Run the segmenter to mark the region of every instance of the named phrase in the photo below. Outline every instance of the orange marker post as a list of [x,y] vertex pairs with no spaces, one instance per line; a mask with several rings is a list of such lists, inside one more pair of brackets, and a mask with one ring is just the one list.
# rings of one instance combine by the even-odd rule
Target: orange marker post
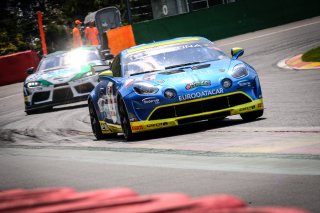
[[38,23],[40,35],[41,41],[42,46],[43,54],[46,55],[48,54],[47,49],[45,38],[44,29],[43,31],[42,16],[42,12],[40,11],[37,12],[38,19]]

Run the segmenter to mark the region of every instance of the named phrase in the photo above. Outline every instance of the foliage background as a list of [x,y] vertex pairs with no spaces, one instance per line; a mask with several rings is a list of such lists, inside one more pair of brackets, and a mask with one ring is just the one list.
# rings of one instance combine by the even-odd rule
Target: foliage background
[[47,47],[49,53],[55,51],[71,48],[72,38],[72,31],[74,20],[78,19],[83,20],[85,16],[89,13],[108,6],[115,6],[119,8],[125,23],[127,18],[126,14],[125,0],[87,0],[83,1],[77,0],[4,0],[4,2],[0,8],[0,55],[5,55],[26,50],[32,50],[41,51],[41,45],[37,20],[37,11],[43,11],[43,23],[45,32]]

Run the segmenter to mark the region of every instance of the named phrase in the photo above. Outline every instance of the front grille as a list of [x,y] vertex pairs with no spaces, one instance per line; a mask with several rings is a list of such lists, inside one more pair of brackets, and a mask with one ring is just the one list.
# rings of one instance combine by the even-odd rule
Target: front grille
[[203,120],[212,119],[223,118],[229,116],[230,116],[230,111],[226,111],[222,112],[216,113],[209,115],[204,115],[195,117],[179,119],[178,121],[179,125],[184,124],[190,123]]
[[94,88],[94,86],[90,83],[85,83],[87,84],[83,84],[81,85],[75,86],[76,91],[79,93],[87,93],[91,92]]
[[66,100],[71,99],[73,98],[73,94],[70,88],[62,88],[64,89],[59,89],[54,91],[53,94],[53,101],[62,101]]
[[33,103],[38,102],[44,101],[48,99],[50,95],[50,91],[45,91],[47,92],[39,92],[34,94],[32,98],[32,101]]
[[56,84],[55,83],[54,88],[65,86],[68,86],[69,85],[68,81],[67,83]]
[[172,106],[167,106],[156,109],[151,116],[149,120],[154,120],[171,118],[184,116],[202,113],[207,112],[211,112],[228,108],[247,103],[253,101],[248,97],[243,94],[231,94],[233,95],[224,96],[210,99],[193,102],[186,103]]

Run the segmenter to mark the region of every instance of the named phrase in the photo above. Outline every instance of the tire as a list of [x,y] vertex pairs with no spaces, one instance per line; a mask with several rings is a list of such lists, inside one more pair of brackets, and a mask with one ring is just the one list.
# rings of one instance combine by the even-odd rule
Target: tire
[[123,131],[124,137],[126,141],[130,141],[134,139],[133,134],[131,130],[131,127],[129,119],[127,113],[125,105],[123,101],[123,100],[120,99],[119,104],[119,111],[121,123],[121,126]]
[[264,111],[262,110],[257,110],[259,111],[255,111],[246,113],[240,114],[241,118],[245,121],[251,121],[255,120],[260,117],[262,116]]
[[105,134],[103,134],[101,128],[97,115],[95,111],[95,109],[92,103],[89,103],[89,112],[91,124],[92,130],[97,140],[106,139],[114,137],[118,134],[115,133]]
[[39,111],[37,110],[27,110],[29,111],[25,111],[27,115],[30,115],[39,113]]

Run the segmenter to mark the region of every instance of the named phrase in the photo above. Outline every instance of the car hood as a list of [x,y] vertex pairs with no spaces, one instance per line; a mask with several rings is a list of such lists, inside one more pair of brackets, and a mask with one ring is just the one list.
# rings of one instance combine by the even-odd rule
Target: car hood
[[161,71],[135,76],[131,76],[128,80],[134,82],[145,81],[157,86],[160,85],[168,87],[172,86],[179,90],[182,87],[188,90],[201,86],[212,86],[216,84],[220,84],[221,79],[228,76],[228,72],[229,68],[233,64],[239,63],[237,60],[225,59],[223,60],[215,61],[192,65],[188,66],[178,67],[168,70]]
[[80,78],[86,73],[91,71],[91,67],[88,65],[84,66],[72,67],[62,67],[57,69],[44,71],[42,72],[38,72],[27,77],[26,82],[27,83],[33,81],[37,81],[42,83],[43,85],[60,84],[66,83],[72,80],[75,80]]

